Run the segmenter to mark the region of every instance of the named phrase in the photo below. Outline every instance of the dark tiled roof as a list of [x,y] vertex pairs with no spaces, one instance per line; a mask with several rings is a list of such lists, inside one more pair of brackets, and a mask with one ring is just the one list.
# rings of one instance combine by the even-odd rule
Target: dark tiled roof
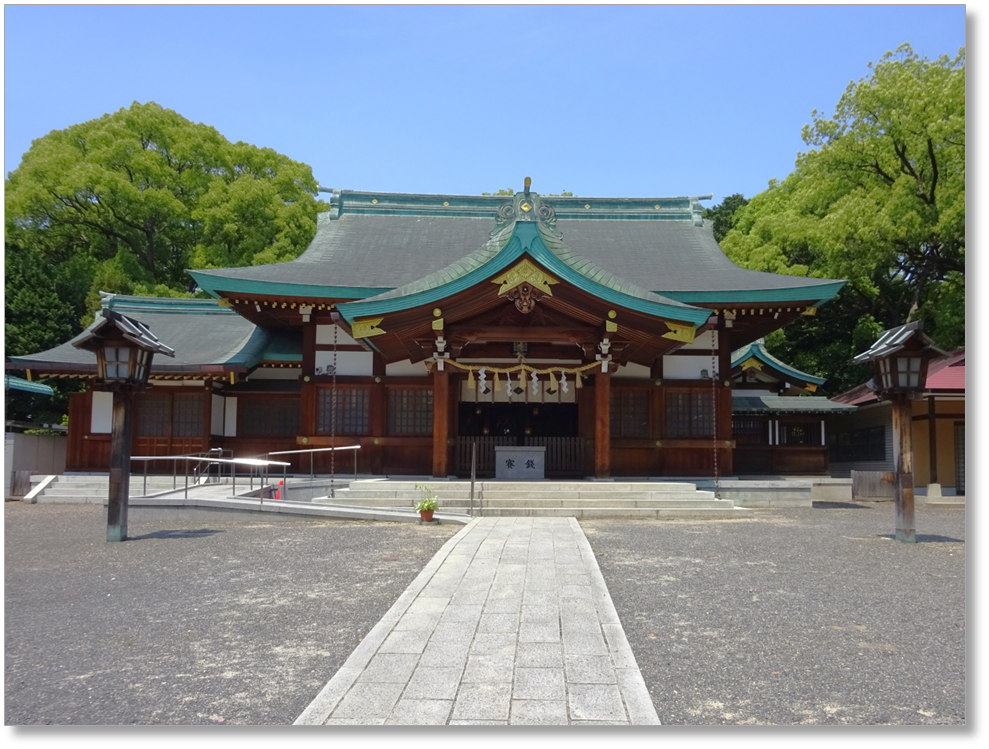
[[733,393],[732,398],[732,413],[835,413],[855,410],[854,406],[834,402],[824,397],[802,396],[741,396]]
[[[370,193],[334,193],[343,206],[319,215],[317,233],[308,249],[297,260],[272,265],[190,272],[204,288],[225,289],[221,279],[247,282],[334,287],[338,289],[367,289],[362,297],[372,296],[431,275],[482,249],[494,227],[498,206],[512,199],[463,196],[381,196],[380,202],[372,207]],[[762,292],[769,290],[805,289],[789,296],[795,300],[830,299],[835,290],[833,280],[772,274],[738,268],[727,258],[714,239],[710,222],[699,222],[699,204],[692,198],[608,199],[595,198],[561,199],[546,197],[545,202],[555,207],[564,242],[573,252],[619,278],[652,292],[685,302],[712,301],[709,295],[727,291]],[[583,205],[593,206],[583,214]],[[743,301],[759,301],[749,296]]]
[[[152,372],[187,371],[204,365],[253,366],[259,362],[272,335],[226,308],[220,308],[215,300],[166,299],[105,295],[102,305],[145,323],[159,340],[175,350],[175,358],[154,356]],[[51,365],[60,364],[79,371],[95,370],[96,358],[94,353],[75,348],[72,343],[88,335],[85,331],[71,340],[55,348],[26,356],[9,357],[8,369],[53,369]]]

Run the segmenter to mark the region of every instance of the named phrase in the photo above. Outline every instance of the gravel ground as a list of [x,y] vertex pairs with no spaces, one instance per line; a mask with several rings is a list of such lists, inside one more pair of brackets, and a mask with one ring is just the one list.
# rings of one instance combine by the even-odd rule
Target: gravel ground
[[966,719],[965,564],[965,510],[917,508],[918,544],[910,545],[893,541],[894,511],[891,503],[820,503],[813,509],[771,511],[749,520],[707,521],[581,521],[663,724],[964,724]]
[[130,522],[127,543],[107,544],[101,506],[5,504],[5,724],[285,724],[293,722],[440,547],[462,527],[354,521],[307,520],[266,523],[253,520],[212,520],[195,523]]

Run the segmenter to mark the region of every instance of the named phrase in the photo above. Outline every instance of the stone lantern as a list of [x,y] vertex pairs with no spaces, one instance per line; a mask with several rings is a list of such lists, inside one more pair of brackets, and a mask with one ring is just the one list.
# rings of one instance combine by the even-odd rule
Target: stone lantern
[[916,321],[884,332],[869,350],[855,357],[853,361],[858,364],[872,362],[875,369],[874,378],[868,383],[881,400],[889,400],[892,405],[892,424],[895,468],[896,540],[912,543],[916,542],[914,523],[914,502],[912,426],[912,400],[925,390],[929,360],[936,354],[944,355],[923,332],[922,321]]
[[127,536],[127,514],[130,474],[133,402],[133,394],[146,388],[153,356],[157,353],[174,357],[174,350],[159,341],[143,323],[108,309],[103,309],[94,322],[73,345],[78,348],[94,352],[97,357],[97,369],[96,388],[113,392],[112,432],[107,519],[107,541],[124,541]]

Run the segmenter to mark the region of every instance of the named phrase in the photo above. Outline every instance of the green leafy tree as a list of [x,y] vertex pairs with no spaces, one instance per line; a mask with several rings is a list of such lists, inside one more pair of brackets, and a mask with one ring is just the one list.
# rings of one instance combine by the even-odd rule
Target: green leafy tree
[[739,192],[726,197],[719,205],[712,208],[704,208],[703,213],[703,218],[712,220],[715,240],[721,242],[735,223],[735,215],[740,208],[748,204],[748,200]]
[[815,111],[802,136],[812,150],[798,155],[795,171],[737,210],[721,245],[732,260],[745,267],[772,272],[848,279],[847,287],[814,318],[804,318],[773,338],[771,349],[794,360],[813,358],[812,350],[828,353],[820,358],[819,372],[829,377],[828,390],[834,392],[860,381],[844,362],[872,342],[861,338],[864,330],[879,331],[919,317],[942,348],[964,346],[965,198],[965,50],[952,59],[945,55],[933,61],[917,56],[907,44],[870,65],[870,77],[850,83],[831,118]]
[[56,263],[82,254],[107,267],[92,279],[96,284],[113,279],[133,293],[150,293],[159,285],[176,290],[190,285],[185,268],[231,266],[290,259],[302,251],[315,233],[317,186],[309,167],[270,150],[228,141],[212,127],[192,122],[154,103],[135,103],[129,108],[36,139],[18,167],[5,181],[5,238],[8,252],[37,252]]

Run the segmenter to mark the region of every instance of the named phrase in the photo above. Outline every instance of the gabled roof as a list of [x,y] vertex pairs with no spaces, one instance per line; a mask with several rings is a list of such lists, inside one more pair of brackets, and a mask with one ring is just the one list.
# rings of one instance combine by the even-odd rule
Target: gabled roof
[[[174,359],[154,357],[151,372],[230,371],[243,371],[259,364],[272,337],[271,333],[259,328],[229,309],[220,307],[215,300],[152,298],[104,294],[101,307],[122,313],[144,324],[160,340],[175,350]],[[25,356],[10,356],[5,368],[15,370],[30,369],[39,371],[96,372],[96,358],[94,353],[76,348],[73,344],[91,334],[84,331],[73,339],[53,349]]]
[[853,362],[857,364],[865,363],[888,356],[899,351],[911,343],[923,349],[931,349],[944,356],[945,352],[937,348],[932,341],[923,331],[923,321],[915,321],[885,331],[869,349],[853,358]]
[[759,339],[754,342],[733,351],[731,357],[731,367],[733,368],[753,357],[759,361],[775,369],[785,377],[810,383],[816,386],[822,385],[827,379],[803,372],[785,363],[773,356],[767,351],[763,340]]
[[[516,199],[504,196],[412,195],[342,191],[333,191],[330,211],[318,215],[316,238],[299,258],[285,263],[239,268],[188,271],[211,295],[262,294],[316,298],[367,299],[455,266],[484,248],[501,210]],[[766,273],[739,268],[730,261],[714,240],[710,222],[701,221],[700,198],[546,198],[542,201],[556,212],[556,224],[569,251],[608,274],[668,299],[686,303],[808,302],[814,304],[830,299],[845,282]]]
[[854,406],[835,402],[824,397],[810,396],[782,396],[768,395],[750,396],[733,391],[732,396],[732,413],[837,413],[856,410]]

